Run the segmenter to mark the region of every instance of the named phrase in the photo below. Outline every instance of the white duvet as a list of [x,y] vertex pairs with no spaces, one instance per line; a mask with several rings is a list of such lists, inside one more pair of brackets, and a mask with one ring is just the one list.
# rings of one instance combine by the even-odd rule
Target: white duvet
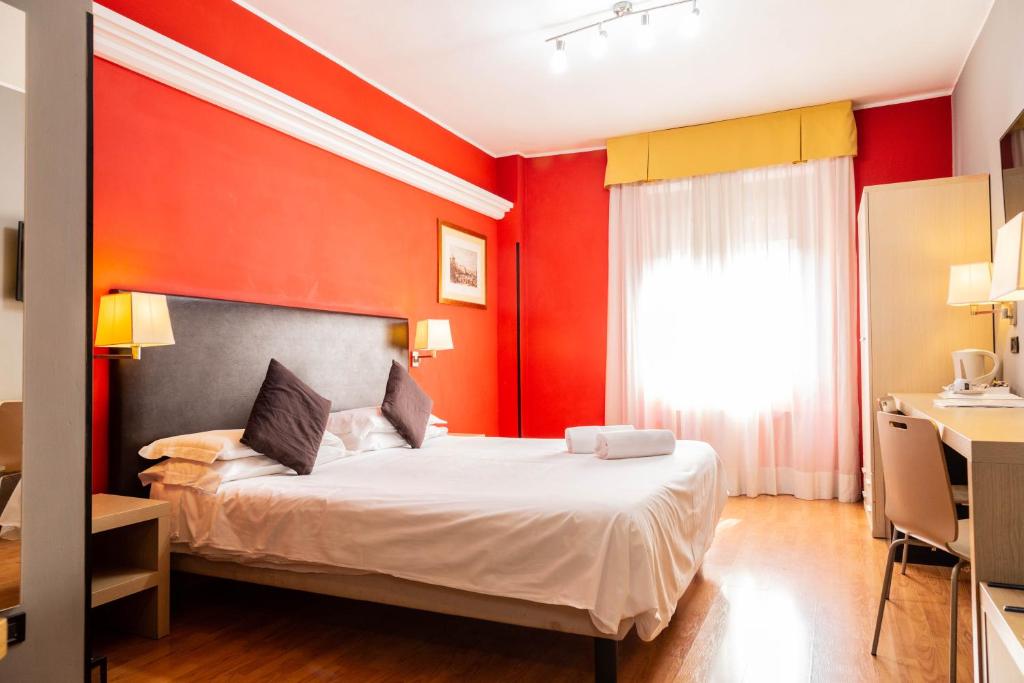
[[273,475],[222,484],[214,496],[178,487],[154,485],[152,495],[173,501],[172,538],[200,556],[275,566],[297,565],[372,572],[469,591],[587,609],[598,630],[616,634],[622,621],[633,617],[639,637],[649,641],[668,625],[678,602],[709,549],[727,495],[721,463],[707,443],[680,441],[674,455],[611,461],[565,452],[565,440],[442,437],[428,441],[421,450],[393,449],[357,454],[327,465],[306,476]]

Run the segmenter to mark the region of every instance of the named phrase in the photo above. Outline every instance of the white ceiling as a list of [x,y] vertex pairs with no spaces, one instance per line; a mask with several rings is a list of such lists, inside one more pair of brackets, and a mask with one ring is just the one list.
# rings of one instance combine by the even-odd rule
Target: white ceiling
[[[725,119],[844,99],[863,105],[926,94],[947,94],[952,87],[992,5],[992,0],[700,0],[700,33],[690,41],[680,38],[676,28],[687,6],[669,8],[650,15],[658,40],[648,52],[637,49],[638,16],[609,24],[610,49],[601,61],[589,56],[589,37],[568,41],[569,71],[559,75],[551,73],[549,36],[611,15],[609,0],[236,0],[495,156],[516,152],[527,154],[601,146],[607,137]],[[663,4],[656,0],[635,3],[637,9]]]

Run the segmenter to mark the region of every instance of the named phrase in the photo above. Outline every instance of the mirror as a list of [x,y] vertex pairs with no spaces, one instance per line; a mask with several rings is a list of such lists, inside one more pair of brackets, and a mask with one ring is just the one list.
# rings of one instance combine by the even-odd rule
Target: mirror
[[1009,220],[1024,210],[1024,113],[1022,113],[1009,128],[1000,141],[1000,151],[1002,174],[1005,220]]
[[20,557],[22,438],[22,367],[24,299],[22,290],[24,223],[25,105],[25,14],[21,11],[0,1],[0,239],[0,350],[0,610],[12,607],[20,603]]

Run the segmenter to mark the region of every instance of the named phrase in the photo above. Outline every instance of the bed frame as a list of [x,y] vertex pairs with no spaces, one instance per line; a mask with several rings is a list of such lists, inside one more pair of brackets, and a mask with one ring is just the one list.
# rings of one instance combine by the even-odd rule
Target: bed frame
[[[391,361],[408,362],[409,331],[406,319],[167,295],[176,345],[146,350],[140,362],[117,362],[112,369],[110,400],[110,492],[146,497],[137,474],[152,463],[137,456],[142,446],[164,436],[215,429],[244,427],[271,358],[276,358],[332,402],[332,411],[377,404],[382,400]],[[615,636],[597,631],[587,610],[469,592],[377,574],[312,573],[255,567],[227,561],[214,561],[183,553],[172,554],[172,568],[184,572],[592,637],[594,642],[595,682],[610,683],[616,681],[617,645],[633,626],[632,620],[623,623]]]

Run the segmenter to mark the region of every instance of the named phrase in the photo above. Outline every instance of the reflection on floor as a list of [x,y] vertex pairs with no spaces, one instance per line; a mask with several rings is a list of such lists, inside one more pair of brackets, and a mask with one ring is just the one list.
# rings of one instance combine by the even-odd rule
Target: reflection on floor
[[[948,569],[910,566],[906,576],[895,576],[877,659],[869,654],[886,544],[869,538],[862,506],[829,502],[803,502],[787,497],[754,499],[730,499],[704,569],[681,602],[671,626],[650,644],[631,636],[620,647],[620,681],[652,683],[691,681],[938,681],[946,679],[948,616]],[[156,642],[103,630],[95,638],[96,651],[110,656],[110,681],[234,680],[390,682],[411,681],[563,682],[592,680],[591,645],[588,639],[273,589],[186,577],[175,577],[171,636]],[[961,589],[959,680],[971,680],[969,589]]]
[[20,553],[20,540],[12,540],[0,539],[0,610],[20,604],[20,578],[21,574]]

